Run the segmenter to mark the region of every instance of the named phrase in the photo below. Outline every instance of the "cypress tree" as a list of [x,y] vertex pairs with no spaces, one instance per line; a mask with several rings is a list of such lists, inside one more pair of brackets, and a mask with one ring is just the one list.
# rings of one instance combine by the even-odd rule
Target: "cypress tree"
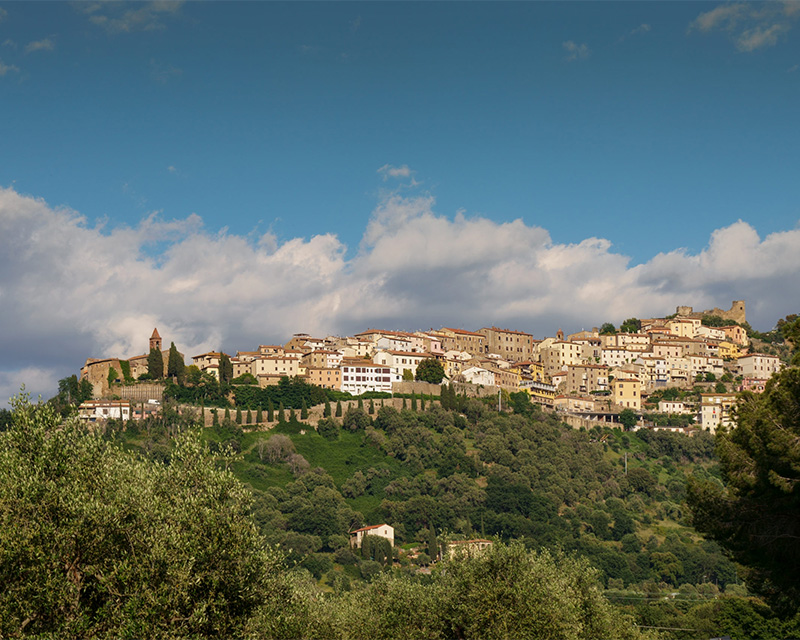
[[402,402],[402,409],[406,409],[407,407],[406,399],[407,398],[403,397]]
[[425,409],[425,399],[423,394],[420,399],[420,407],[421,411],[424,411]]
[[335,417],[342,417],[342,410],[341,401],[337,400],[336,410],[335,413]]
[[297,420],[294,408],[291,408],[289,414],[289,422],[294,424]]
[[212,410],[212,426],[219,426],[219,421],[218,412],[216,408],[215,408],[213,409]]
[[242,422],[242,413],[241,408],[237,408],[236,415],[236,424],[241,426]]
[[357,406],[358,408],[359,409],[363,411],[363,401],[361,397],[359,397]]
[[438,558],[439,552],[439,548],[437,538],[435,533],[435,529],[432,525],[429,532],[428,549],[428,554],[434,562]]
[[280,402],[278,416],[278,420],[279,424],[283,424],[285,421],[285,414],[283,402]]
[[178,352],[174,342],[172,342],[169,351],[167,367],[167,372],[168,376],[173,377],[178,384],[182,384],[185,377],[185,364]]
[[271,398],[269,398],[268,401],[267,405],[268,419],[269,423],[274,421],[274,406],[273,402]]
[[250,425],[251,423],[252,425],[252,413],[250,409],[248,408],[247,414],[246,417],[246,424]]
[[219,368],[220,382],[229,383],[233,377],[233,365],[228,355],[223,353],[220,355]]
[[417,411],[417,405],[416,396],[412,391],[411,398],[411,410],[413,411]]
[[230,411],[228,407],[226,407],[225,410],[224,417],[225,421],[230,421]]
[[256,417],[256,423],[260,425],[263,421],[263,416],[261,407],[259,406],[257,410]]
[[440,389],[440,402],[443,409],[450,409],[448,392],[447,387],[443,382]]
[[331,410],[330,401],[326,399],[324,408],[323,413],[323,418],[327,418],[331,416]]
[[308,410],[307,405],[305,399],[304,399],[302,403],[300,416],[301,420],[305,420],[308,419]]
[[153,347],[150,351],[147,359],[148,373],[152,379],[160,379],[164,377],[163,357],[161,353],[157,348]]
[[371,398],[370,401],[368,411],[369,414],[372,415],[375,413],[375,409],[373,400]]

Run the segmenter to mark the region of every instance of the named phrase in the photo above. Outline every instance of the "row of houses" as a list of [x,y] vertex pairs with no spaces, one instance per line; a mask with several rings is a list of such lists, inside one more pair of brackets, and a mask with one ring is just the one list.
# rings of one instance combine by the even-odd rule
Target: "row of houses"
[[[782,365],[777,356],[748,352],[748,338],[742,326],[706,327],[690,308],[678,307],[686,313],[669,318],[642,320],[639,331],[632,333],[620,332],[603,335],[596,329],[565,336],[560,329],[555,336],[537,340],[531,333],[493,326],[474,331],[451,327],[417,332],[377,329],[369,329],[351,336],[318,338],[304,333],[295,334],[286,344],[259,345],[254,351],[239,351],[229,357],[234,379],[248,373],[262,386],[276,384],[284,377],[299,377],[316,386],[340,390],[356,395],[370,391],[391,392],[396,384],[414,377],[421,362],[432,358],[441,361],[447,380],[481,386],[529,393],[533,401],[550,408],[568,406],[573,398],[602,402],[611,410],[629,408],[639,412],[648,393],[665,387],[690,387],[698,377],[705,379],[719,378],[727,371],[743,376],[742,388],[758,391]],[[109,369],[121,364],[120,359],[88,359],[81,373],[95,384],[96,397],[103,397]],[[191,360],[200,371],[219,377],[225,354],[219,350],[194,355]],[[133,376],[146,371],[146,354],[127,359]],[[159,333],[155,328],[148,343],[167,359]]]

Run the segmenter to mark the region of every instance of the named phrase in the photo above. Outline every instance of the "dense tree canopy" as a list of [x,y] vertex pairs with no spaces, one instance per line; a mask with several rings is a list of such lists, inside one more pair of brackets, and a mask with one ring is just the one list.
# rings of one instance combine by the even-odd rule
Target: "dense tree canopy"
[[726,488],[710,480],[693,479],[689,487],[689,503],[693,510],[695,527],[718,541],[731,552],[734,558],[749,568],[748,584],[762,593],[784,611],[796,611],[800,604],[800,469],[800,368],[791,368],[772,376],[763,395],[743,394],[738,406],[736,428],[719,434],[717,448]]
[[428,382],[434,384],[440,384],[445,375],[445,371],[441,362],[433,358],[426,358],[419,363],[416,372],[416,380]]
[[632,317],[624,321],[620,326],[620,332],[625,333],[636,333],[640,330],[641,326],[641,321],[634,317]]
[[14,400],[13,425],[0,435],[0,589],[0,637],[11,637],[20,633],[53,637],[239,637],[251,615],[269,600],[278,574],[278,557],[267,552],[249,516],[249,493],[229,472],[218,470],[195,438],[184,435],[175,441],[168,465],[145,460],[122,450],[71,419],[63,425],[51,405],[32,405],[25,395]]

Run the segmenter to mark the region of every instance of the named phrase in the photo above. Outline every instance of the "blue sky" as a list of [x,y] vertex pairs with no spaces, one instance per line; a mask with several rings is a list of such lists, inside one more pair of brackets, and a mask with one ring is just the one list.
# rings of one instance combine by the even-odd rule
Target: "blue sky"
[[[16,328],[2,349],[13,355],[0,365],[0,391],[34,369],[43,389],[91,355],[133,355],[142,351],[140,334],[154,322],[188,351],[209,347],[244,350],[304,329],[328,333],[356,331],[382,322],[396,328],[511,324],[538,337],[635,315],[664,315],[680,304],[728,306],[734,298],[747,298],[753,324],[767,330],[777,318],[797,311],[799,265],[792,259],[800,217],[800,180],[796,179],[800,144],[800,3],[584,2],[293,3],[227,2],[0,2],[0,224],[4,239],[0,297],[16,309],[2,311],[4,325]],[[62,297],[60,311],[41,326],[31,299]],[[292,283],[287,264],[317,278],[275,289],[276,277]],[[88,314],[86,298],[113,302],[114,312]],[[41,240],[59,228],[72,248],[56,248]],[[180,301],[147,307],[146,289]],[[105,262],[86,255],[103,243],[110,245]],[[53,362],[50,343],[71,345]],[[264,312],[260,321],[240,317],[254,307]],[[208,310],[216,299],[228,312]],[[216,258],[225,263],[202,276]]]

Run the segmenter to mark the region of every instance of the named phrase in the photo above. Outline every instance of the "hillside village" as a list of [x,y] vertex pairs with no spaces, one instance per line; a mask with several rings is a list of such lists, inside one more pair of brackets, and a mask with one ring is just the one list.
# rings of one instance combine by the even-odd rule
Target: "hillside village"
[[[634,412],[644,427],[643,412],[690,417],[648,426],[684,431],[699,427],[712,432],[729,423],[738,390],[763,391],[767,379],[784,366],[778,356],[752,351],[747,333],[745,301],[734,301],[730,309],[696,312],[690,307],[680,307],[669,317],[625,321],[619,331],[609,325],[565,336],[560,329],[555,336],[536,340],[531,333],[493,326],[470,330],[448,327],[437,330],[411,332],[371,328],[355,335],[318,337],[298,332],[285,345],[259,345],[257,349],[229,354],[215,351],[194,355],[188,368],[196,374],[270,387],[286,377],[303,379],[309,384],[358,396],[367,392],[400,393],[438,393],[438,386],[414,383],[420,363],[433,358],[442,365],[445,383],[454,383],[462,394],[502,397],[502,392],[526,392],[534,403],[559,414],[573,427],[619,422],[622,411]],[[168,370],[169,352],[156,328],[149,339],[150,353],[127,358],[88,358],[81,371],[81,379],[91,382],[94,399],[82,405],[81,416],[92,420],[106,417],[135,418],[157,409],[162,387],[158,381],[149,382],[151,353],[161,353],[162,375]],[[700,402],[682,401],[680,392],[695,389],[701,385]],[[182,363],[186,357],[177,351]]]

